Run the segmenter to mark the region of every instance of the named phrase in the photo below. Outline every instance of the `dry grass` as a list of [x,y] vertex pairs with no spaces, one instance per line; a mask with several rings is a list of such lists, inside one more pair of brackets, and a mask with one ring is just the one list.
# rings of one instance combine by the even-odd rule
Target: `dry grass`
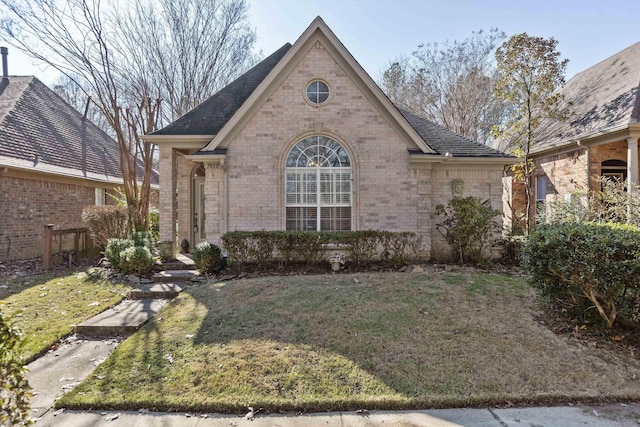
[[550,403],[574,401],[600,401],[640,398],[640,363],[626,354],[585,345],[554,334],[535,320],[537,299],[520,278],[484,273],[405,274],[399,273],[363,274],[259,278],[193,287],[162,310],[151,323],[122,344],[91,378],[63,397],[57,405],[76,408],[103,408],[202,411],[242,411],[249,405],[274,411],[414,408],[519,403]]
[[121,301],[131,289],[128,285],[114,284],[98,276],[93,276],[83,272],[69,271],[57,272],[4,280],[0,284],[0,300],[5,301],[3,310],[12,316],[24,337],[23,357],[27,361],[31,361],[47,350],[59,340],[72,333],[75,325],[105,310]]

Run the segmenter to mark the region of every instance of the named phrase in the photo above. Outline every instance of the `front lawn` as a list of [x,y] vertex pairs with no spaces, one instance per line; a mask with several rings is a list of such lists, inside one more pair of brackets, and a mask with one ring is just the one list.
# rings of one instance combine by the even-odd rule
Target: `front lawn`
[[57,407],[84,408],[140,409],[207,412],[246,411],[247,406],[262,407],[270,411],[306,411],[448,407],[509,404],[587,402],[640,398],[640,362],[623,353],[583,344],[554,334],[537,320],[538,300],[521,278],[491,273],[378,273],[343,275],[268,277],[194,286],[165,307],[150,323],[118,347],[93,376],[57,401]]
[[65,271],[3,280],[0,284],[0,300],[4,301],[4,310],[13,317],[24,337],[23,357],[29,362],[48,349],[59,340],[73,332],[75,325],[94,316],[121,301],[131,289],[128,285],[114,284],[98,275],[90,275],[83,272]]

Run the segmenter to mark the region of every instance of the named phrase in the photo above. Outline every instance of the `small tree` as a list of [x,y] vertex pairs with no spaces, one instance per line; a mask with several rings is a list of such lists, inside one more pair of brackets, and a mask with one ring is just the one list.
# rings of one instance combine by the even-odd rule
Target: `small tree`
[[536,141],[538,130],[543,119],[565,120],[567,112],[560,109],[561,94],[556,90],[564,84],[564,75],[568,60],[560,60],[560,54],[556,49],[558,42],[553,38],[533,37],[523,33],[510,37],[496,52],[498,75],[494,88],[496,95],[510,105],[507,120],[494,128],[493,135],[503,141],[501,148],[509,149],[523,158],[523,162],[515,167],[514,172],[524,179],[526,203],[525,220],[525,233],[529,233],[531,225],[531,207],[533,192],[531,178],[533,170],[533,165],[530,152]]
[[475,197],[467,197],[465,198],[455,198],[449,201],[447,206],[440,204],[436,206],[435,214],[444,217],[443,221],[437,225],[438,230],[442,233],[453,250],[458,254],[460,263],[470,262],[479,263],[483,257],[484,250],[496,225],[494,219],[500,212],[491,208],[489,200],[484,201]]

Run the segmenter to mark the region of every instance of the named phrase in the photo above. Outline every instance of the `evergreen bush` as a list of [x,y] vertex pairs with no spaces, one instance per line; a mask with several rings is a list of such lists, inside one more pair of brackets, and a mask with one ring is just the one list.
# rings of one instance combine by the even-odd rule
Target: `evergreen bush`
[[531,234],[524,245],[523,256],[523,266],[530,276],[530,284],[538,289],[554,303],[583,314],[594,307],[610,329],[620,314],[637,321],[640,298],[640,229],[632,224],[560,222],[538,226]]
[[202,273],[211,273],[213,269],[221,260],[221,249],[216,245],[206,241],[197,244],[194,249],[193,254],[193,258],[196,268]]

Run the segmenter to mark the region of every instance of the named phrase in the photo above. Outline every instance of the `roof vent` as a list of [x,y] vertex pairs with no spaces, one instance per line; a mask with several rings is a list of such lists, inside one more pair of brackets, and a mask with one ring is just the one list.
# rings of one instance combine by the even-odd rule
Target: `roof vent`
[[2,57],[2,69],[3,75],[2,73],[3,78],[7,78],[8,76],[8,63],[7,59],[8,55],[8,48],[6,47],[0,47],[0,53]]

